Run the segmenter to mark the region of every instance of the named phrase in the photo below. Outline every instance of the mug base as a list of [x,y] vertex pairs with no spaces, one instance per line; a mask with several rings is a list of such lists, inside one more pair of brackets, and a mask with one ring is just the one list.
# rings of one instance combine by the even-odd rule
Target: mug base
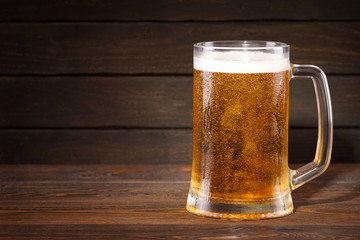
[[222,203],[218,201],[212,201],[212,199],[207,197],[203,197],[195,193],[190,190],[188,197],[186,208],[188,212],[199,216],[203,216],[217,218],[233,219],[244,220],[256,220],[263,219],[276,218],[286,216],[293,212],[293,205],[291,196],[290,192],[283,196],[269,199],[263,199],[260,201],[236,201],[229,203]]

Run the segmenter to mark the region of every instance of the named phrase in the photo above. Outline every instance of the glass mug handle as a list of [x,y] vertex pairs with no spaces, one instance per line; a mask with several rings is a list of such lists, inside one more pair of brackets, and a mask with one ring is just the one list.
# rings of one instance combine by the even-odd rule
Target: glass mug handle
[[326,170],[329,165],[331,156],[333,139],[333,121],[331,99],[328,85],[326,75],[319,67],[312,65],[303,65],[293,64],[291,68],[291,79],[298,78],[312,78],[316,95],[318,115],[318,136],[315,157],[313,161],[295,170],[290,170],[290,178],[291,190],[297,189],[299,187],[322,174]]

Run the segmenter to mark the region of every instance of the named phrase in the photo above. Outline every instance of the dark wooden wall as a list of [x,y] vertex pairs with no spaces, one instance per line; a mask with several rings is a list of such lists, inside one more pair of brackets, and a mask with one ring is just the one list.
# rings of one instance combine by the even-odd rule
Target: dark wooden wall
[[[109,0],[99,1],[31,0],[0,0],[0,163],[191,163],[192,146],[192,45],[198,41],[239,39],[280,41],[291,44],[291,62],[316,64],[327,73],[332,99],[334,115],[334,137],[333,162],[360,162],[360,7],[355,0],[330,1],[322,0],[317,1],[307,0],[298,1],[278,0],[274,1],[196,0],[181,1]],[[313,160],[317,133],[316,105],[313,87],[309,80],[297,79],[291,82],[290,115],[290,162],[307,162]]]

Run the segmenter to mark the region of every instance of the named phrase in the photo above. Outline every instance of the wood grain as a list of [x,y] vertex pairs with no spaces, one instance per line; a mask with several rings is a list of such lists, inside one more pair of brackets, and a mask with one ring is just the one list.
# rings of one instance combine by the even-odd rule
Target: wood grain
[[[78,164],[97,163],[168,163],[185,162],[189,163],[191,160],[192,138],[192,130],[143,130],[125,129],[113,130],[98,130],[6,130],[0,131],[1,163],[22,163],[24,161],[28,163],[45,163],[45,162]],[[154,156],[158,156],[157,160]]]
[[215,22],[191,22],[183,23],[153,22],[108,23],[5,23],[0,25],[0,74],[7,75],[47,74],[192,74],[192,45],[196,42],[208,40],[235,39],[252,39],[273,40],[285,42],[291,44],[291,54],[293,63],[308,63],[318,65],[327,73],[359,73],[360,55],[360,22],[354,22]]
[[[192,77],[156,76],[130,77],[120,76],[118,77],[0,77],[0,112],[4,114],[0,119],[0,128],[108,128],[131,127],[143,127],[192,128]],[[334,118],[334,126],[347,127],[360,127],[360,111],[353,111],[360,108],[360,76],[329,76],[328,80],[332,99]],[[307,79],[294,79],[290,85],[290,126],[301,127],[317,127],[317,115],[316,104],[312,81]]]
[[[15,164],[23,163],[40,164],[53,164],[57,163],[68,164],[91,164],[144,163],[154,164],[159,163],[192,163],[192,129],[155,129],[141,130],[137,129],[99,130],[30,130],[20,129],[18,130],[0,130],[0,163]],[[360,156],[360,129],[334,129],[334,142],[332,162],[359,162]],[[314,157],[317,134],[317,129],[290,129],[289,144],[289,159],[290,163],[301,162],[310,162]]]
[[30,2],[25,0],[1,0],[0,20],[5,21],[59,21],[63,20],[70,21],[104,21],[109,20],[114,21],[142,21],[147,20],[168,21],[209,20],[213,21],[234,20],[270,20],[274,19],[295,20],[360,20],[359,15],[357,10],[359,6],[356,0],[345,0],[341,1],[329,0],[323,0],[313,1],[309,0],[295,1],[290,2],[285,0],[269,1],[260,0],[246,1],[227,0],[223,1],[217,0],[210,1],[202,0],[179,1],[175,0],[166,1],[154,0],[150,3],[145,0],[119,1],[114,0],[98,1],[89,1],[79,0],[75,1],[55,0],[50,1],[42,0],[34,0]]
[[138,238],[155,239],[188,238],[211,239],[217,238],[224,239],[242,238],[251,239],[267,238],[288,239],[356,239],[360,233],[360,197],[360,164],[332,164],[324,174],[293,192],[295,211],[291,216],[264,221],[230,221],[198,217],[188,214],[185,209],[185,205],[191,170],[191,165],[155,165],[32,165],[1,165],[0,170],[0,235],[1,239],[40,238],[63,239],[67,238],[92,239],[129,239]]
[[70,128],[75,127],[173,127],[192,127],[192,77],[174,77],[170,76],[162,77],[128,77],[121,76],[117,77],[0,77],[0,112],[5,113],[4,118],[0,119],[0,126],[9,128],[26,127]]
[[[71,183],[77,182],[88,183],[151,183],[165,183],[171,181],[174,183],[182,183],[190,181],[192,165],[186,164],[120,164],[116,165],[112,164],[95,164],[91,165],[69,164],[56,165],[42,164],[35,165],[31,164],[22,164],[18,166],[10,164],[2,164],[0,179],[1,183],[30,182],[44,183],[49,181]],[[331,180],[341,183],[345,182],[350,184],[357,183],[360,179],[358,172],[360,167],[358,164],[343,164],[337,163],[326,170],[327,174],[323,175],[319,178],[312,180],[313,185],[322,182],[327,182]],[[299,168],[303,164],[293,163],[289,167],[293,169]],[[305,184],[301,189],[305,189],[310,185]],[[330,189],[333,185],[327,185]],[[307,190],[311,191],[311,187]]]
[[[0,235],[4,240],[13,239],[24,239],[28,238],[47,239],[50,237],[57,240],[64,239],[162,239],[224,239],[266,239],[270,238],[283,239],[328,239],[332,240],[339,239],[357,239],[360,233],[357,226],[316,225],[316,226],[296,224],[275,226],[270,223],[259,226],[259,225],[250,226],[250,223],[244,223],[220,221],[217,225],[213,224],[209,225],[209,220],[201,219],[207,224],[198,224],[194,225],[185,223],[179,224],[117,224],[115,220],[112,224],[68,224],[64,225],[44,224],[11,224],[3,225],[4,230]],[[278,220],[271,220],[273,223]]]

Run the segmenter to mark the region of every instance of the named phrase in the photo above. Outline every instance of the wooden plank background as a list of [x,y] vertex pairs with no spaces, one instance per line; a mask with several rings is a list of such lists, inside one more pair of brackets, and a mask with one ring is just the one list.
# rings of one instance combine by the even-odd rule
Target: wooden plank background
[[0,61],[0,72],[5,75],[21,75],[94,74],[100,75],[112,74],[192,74],[192,47],[194,43],[208,39],[264,39],[285,42],[291,45],[291,60],[295,63],[310,63],[318,65],[327,73],[358,74],[360,62],[360,22],[301,22],[265,21],[263,22],[131,22],[90,23],[86,22],[78,23],[69,22],[63,23],[4,23],[0,25],[1,38]]
[[[359,150],[360,146],[360,25],[359,4],[355,1],[286,1],[282,0],[270,1],[207,1],[203,0],[175,1],[118,1],[12,0],[0,0],[0,144],[0,163],[191,163],[192,91],[192,45],[197,41],[235,39],[252,39],[282,41],[291,45],[291,62],[316,64],[327,73],[332,99],[334,115],[334,148],[332,161],[337,162],[360,162]],[[313,158],[317,131],[316,103],[312,82],[306,79],[296,79],[290,83],[290,162],[308,162]]]
[[127,21],[161,20],[170,21],[201,20],[223,21],[226,20],[269,20],[273,19],[294,20],[360,20],[358,12],[359,2],[355,0],[344,0],[340,1],[328,0],[298,0],[294,1],[282,0],[269,1],[261,0],[244,1],[232,0],[189,0],[185,1],[181,0],[152,0],[150,5],[148,0],[119,1],[115,0],[79,0],[75,1],[55,0],[50,1],[44,0],[34,0],[30,1],[24,0],[1,0],[0,19],[3,21],[31,21],[62,20],[72,21],[76,20],[87,21],[106,21],[110,20]]

